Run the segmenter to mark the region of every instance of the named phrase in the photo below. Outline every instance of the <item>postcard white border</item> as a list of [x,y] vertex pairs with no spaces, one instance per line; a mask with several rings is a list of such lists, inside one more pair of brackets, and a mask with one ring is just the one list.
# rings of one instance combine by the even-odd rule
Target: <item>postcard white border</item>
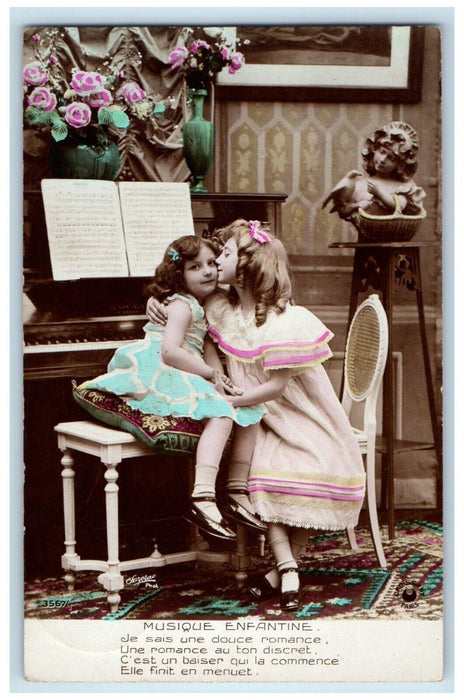
[[[22,548],[22,381],[21,348],[22,331],[20,299],[17,295],[22,286],[20,269],[22,242],[17,232],[22,230],[21,139],[20,97],[17,82],[20,53],[14,44],[25,26],[70,24],[169,24],[228,25],[264,22],[276,24],[290,23],[311,24],[327,22],[334,24],[378,23],[430,24],[441,27],[444,37],[444,62],[443,85],[444,107],[444,180],[449,184],[444,190],[444,229],[452,232],[454,142],[453,138],[454,78],[453,57],[454,8],[272,8],[193,8],[142,8],[115,7],[113,2],[110,8],[9,7],[11,48],[5,40],[3,49],[11,52],[11,69],[10,191],[4,190],[6,210],[10,204],[10,250],[6,249],[1,259],[10,263],[9,291],[5,291],[5,300],[10,294],[10,352],[12,359],[10,366],[10,425],[12,434],[10,456],[10,493],[4,489],[5,504],[3,510],[10,518],[11,583],[10,606],[10,692],[154,692],[153,683],[132,684],[128,683],[54,683],[25,681],[23,673],[23,637],[24,627],[22,590],[23,586],[22,563],[19,554]],[[450,421],[445,441],[445,464],[448,457],[448,468],[444,473],[445,501],[445,529],[448,533],[445,543],[445,662],[444,680],[440,683],[410,683],[406,686],[395,681],[382,683],[343,683],[342,687],[331,682],[295,684],[291,683],[251,684],[240,691],[253,692],[320,692],[324,693],[343,692],[454,692],[453,672],[454,628],[453,575],[454,565],[453,538],[454,478],[452,470],[453,450],[453,398],[449,392],[445,399],[445,413]],[[445,304],[448,310],[444,320],[444,336],[453,337],[454,281],[452,272],[445,284]],[[206,688],[194,683],[188,689],[178,684],[168,684],[162,688],[162,692],[233,692],[232,684],[212,684]],[[445,350],[445,374],[449,382],[453,380],[453,348],[448,346]],[[448,262],[454,260],[454,242],[452,237],[444,241],[443,253]],[[8,683],[8,655],[4,654],[2,684]],[[69,625],[68,636],[72,636],[74,621],[63,623]],[[4,603],[8,602],[8,592],[5,585]],[[7,538],[8,522],[2,531]],[[3,243],[9,244],[6,235]]]
[[[123,681],[160,683],[175,682],[183,684],[219,682],[225,680],[235,684],[288,682],[293,683],[321,683],[389,682],[392,677],[400,683],[435,682],[442,680],[443,644],[442,621],[395,620],[358,620],[304,621],[306,632],[291,631],[291,622],[282,622],[282,631],[273,631],[273,621],[248,620],[249,628],[243,631],[247,618],[233,621],[177,621],[159,620],[106,622],[100,621],[25,620],[25,673],[32,681],[53,682],[119,682]],[[305,644],[311,651],[290,654],[272,653],[272,649],[282,648],[264,640],[297,635],[322,640],[317,645]],[[185,637],[199,641],[189,643],[196,649],[207,648],[206,660],[219,663],[200,665],[201,654],[170,652],[153,655],[151,648],[180,648]],[[153,638],[166,639],[166,628],[171,642],[152,642]],[[253,640],[237,646],[237,638]],[[231,642],[214,642],[217,637]],[[257,649],[250,654],[243,653],[247,649]],[[226,656],[220,650],[230,650]],[[310,658],[315,664],[308,665]]]

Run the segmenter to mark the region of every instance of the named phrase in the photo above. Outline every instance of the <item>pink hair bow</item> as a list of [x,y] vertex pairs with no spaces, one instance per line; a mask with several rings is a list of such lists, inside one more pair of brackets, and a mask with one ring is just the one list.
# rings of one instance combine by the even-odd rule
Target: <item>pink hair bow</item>
[[262,244],[266,243],[270,241],[270,237],[265,231],[260,228],[260,222],[257,220],[247,221],[247,225],[249,229],[249,235],[255,240],[259,243]]

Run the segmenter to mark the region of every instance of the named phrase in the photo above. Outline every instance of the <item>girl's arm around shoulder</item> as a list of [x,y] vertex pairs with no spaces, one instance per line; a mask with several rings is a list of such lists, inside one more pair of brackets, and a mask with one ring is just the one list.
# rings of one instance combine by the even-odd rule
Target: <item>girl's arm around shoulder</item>
[[200,356],[193,355],[182,347],[186,333],[192,318],[192,312],[188,302],[176,299],[172,301],[169,305],[167,313],[167,320],[161,350],[161,358],[164,363],[177,369],[199,375],[209,380],[213,378],[214,374],[213,368],[204,362]]

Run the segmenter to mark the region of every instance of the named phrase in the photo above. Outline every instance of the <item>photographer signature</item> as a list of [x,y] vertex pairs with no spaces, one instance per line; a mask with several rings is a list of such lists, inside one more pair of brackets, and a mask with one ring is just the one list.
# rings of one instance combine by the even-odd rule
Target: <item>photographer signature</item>
[[154,588],[158,588],[157,580],[156,579],[156,575],[153,574],[141,576],[137,575],[133,575],[129,577],[125,580],[126,585],[136,585],[145,584],[145,587]]

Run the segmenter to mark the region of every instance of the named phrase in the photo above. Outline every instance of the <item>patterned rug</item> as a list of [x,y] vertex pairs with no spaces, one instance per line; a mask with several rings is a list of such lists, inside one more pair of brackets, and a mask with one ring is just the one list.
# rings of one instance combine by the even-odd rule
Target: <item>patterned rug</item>
[[[245,585],[239,586],[230,567],[225,564],[188,563],[149,570],[126,572],[119,610],[114,614],[110,613],[105,594],[97,580],[97,572],[78,573],[75,592],[67,593],[62,577],[30,581],[25,586],[25,618],[114,620],[127,619],[234,619],[251,615],[264,619],[370,619],[374,618],[435,620],[442,618],[442,528],[439,524],[418,520],[397,524],[395,540],[388,542],[383,531],[384,550],[390,568],[384,571],[378,567],[368,531],[359,528],[357,535],[360,552],[352,553],[344,532],[326,533],[311,537],[301,562],[300,577],[301,584],[300,609],[293,613],[282,613],[278,598],[259,603],[250,598]],[[250,574],[267,571],[273,564],[268,553],[263,558],[253,552]]]

